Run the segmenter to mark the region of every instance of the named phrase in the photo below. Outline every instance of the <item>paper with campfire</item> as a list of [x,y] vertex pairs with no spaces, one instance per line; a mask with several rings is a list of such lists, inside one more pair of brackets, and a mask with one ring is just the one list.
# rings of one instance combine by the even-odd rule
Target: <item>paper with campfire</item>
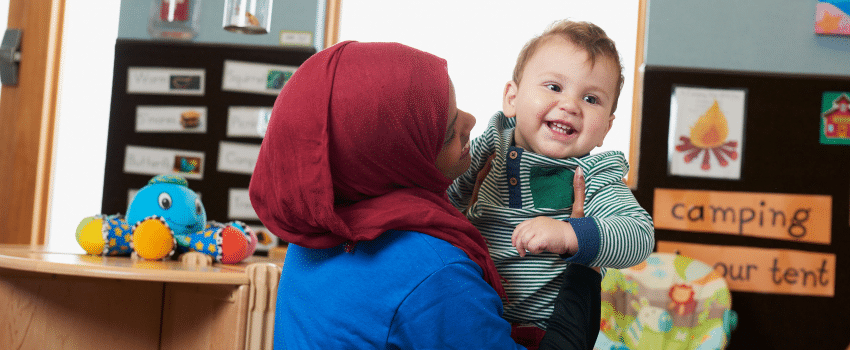
[[739,180],[741,172],[745,110],[746,90],[738,89],[716,89],[676,86],[671,99],[671,115],[668,157],[670,175],[680,176]]

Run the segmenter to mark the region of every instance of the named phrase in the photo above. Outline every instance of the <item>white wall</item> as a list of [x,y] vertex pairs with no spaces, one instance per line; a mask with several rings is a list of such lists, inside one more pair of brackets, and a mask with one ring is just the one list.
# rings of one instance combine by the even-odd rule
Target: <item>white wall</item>
[[614,125],[602,146],[591,153],[609,150],[620,150],[627,154],[629,149],[638,4],[636,0],[600,0],[594,1],[560,0],[511,1],[503,0],[480,1],[464,0],[401,1],[385,0],[342,0],[340,21],[340,40],[399,42],[439,56],[447,60],[450,74],[456,90],[459,108],[473,114],[478,119],[472,136],[482,134],[490,117],[501,108],[501,99],[505,83],[510,80],[517,55],[525,42],[544,31],[547,26],[558,20],[566,18],[596,23],[615,41],[624,67],[625,85],[620,97]]

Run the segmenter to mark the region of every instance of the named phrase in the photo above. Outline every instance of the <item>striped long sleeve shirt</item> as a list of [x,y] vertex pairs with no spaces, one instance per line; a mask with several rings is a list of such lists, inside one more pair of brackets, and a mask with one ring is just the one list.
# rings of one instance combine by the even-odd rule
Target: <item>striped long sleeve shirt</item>
[[[654,246],[654,231],[651,217],[639,204],[623,180],[629,167],[622,152],[612,151],[566,159],[553,159],[512,146],[515,118],[506,118],[501,111],[492,117],[484,134],[474,139],[470,144],[471,168],[448,188],[448,195],[453,205],[466,214],[487,240],[492,258],[504,282],[507,298],[504,302],[504,317],[510,322],[520,324],[534,324],[544,330],[560,285],[558,277],[564,272],[568,263],[572,263],[620,269],[636,265],[647,258]],[[511,243],[512,230],[520,223],[539,216],[545,216],[570,222],[576,233],[580,249],[574,256],[562,256],[547,252],[520,257]],[[572,176],[577,167],[582,167],[586,183],[585,218],[570,218],[572,211]],[[476,203],[469,203],[478,174],[492,153],[497,155],[492,162],[490,172],[482,182]]]

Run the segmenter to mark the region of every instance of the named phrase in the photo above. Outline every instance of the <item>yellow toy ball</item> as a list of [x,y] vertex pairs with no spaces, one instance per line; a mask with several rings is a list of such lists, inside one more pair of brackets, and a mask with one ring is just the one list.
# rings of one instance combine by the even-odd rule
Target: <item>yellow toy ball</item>
[[100,216],[91,216],[83,219],[78,226],[76,232],[76,239],[79,245],[85,250],[87,254],[95,255],[99,255],[103,253],[105,244],[103,229],[103,218]]
[[173,255],[176,244],[173,233],[165,221],[158,217],[151,217],[138,222],[133,229],[133,248],[138,255],[143,258],[149,260],[159,260],[169,256]]

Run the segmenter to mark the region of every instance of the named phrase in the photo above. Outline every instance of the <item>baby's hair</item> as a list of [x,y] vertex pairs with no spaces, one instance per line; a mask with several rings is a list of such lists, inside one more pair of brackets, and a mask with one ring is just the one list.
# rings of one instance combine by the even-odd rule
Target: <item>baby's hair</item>
[[568,20],[561,20],[554,23],[542,34],[529,40],[520,52],[513,73],[512,80],[519,86],[525,65],[541,46],[551,38],[558,37],[568,40],[588,53],[591,65],[595,65],[598,56],[612,59],[616,64],[619,73],[617,89],[612,108],[612,114],[616,109],[618,99],[624,83],[623,68],[614,41],[598,26],[589,22],[580,22]]

